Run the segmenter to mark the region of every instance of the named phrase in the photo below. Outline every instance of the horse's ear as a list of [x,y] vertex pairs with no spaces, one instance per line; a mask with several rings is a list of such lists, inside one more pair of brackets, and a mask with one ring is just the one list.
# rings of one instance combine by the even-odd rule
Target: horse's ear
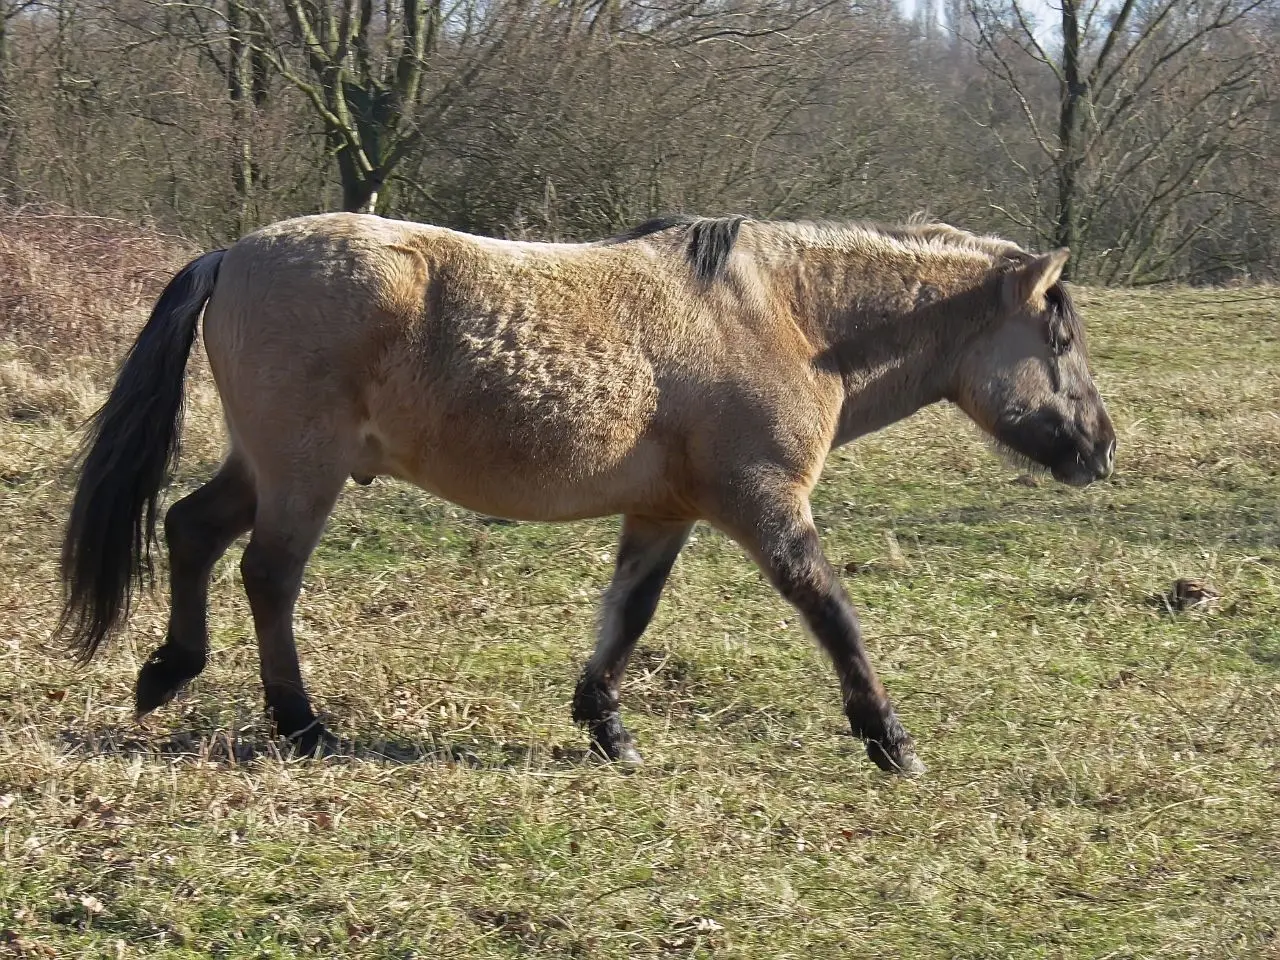
[[1069,249],[1064,247],[1042,256],[1030,260],[1005,276],[1003,291],[1005,304],[1008,309],[1019,309],[1029,304],[1042,307],[1046,293],[1059,280],[1069,256]]

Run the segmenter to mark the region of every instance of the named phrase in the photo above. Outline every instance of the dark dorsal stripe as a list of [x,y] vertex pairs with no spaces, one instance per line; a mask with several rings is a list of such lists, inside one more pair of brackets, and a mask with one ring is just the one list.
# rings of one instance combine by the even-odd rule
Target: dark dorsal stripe
[[[696,276],[703,281],[710,281],[723,276],[743,223],[750,218],[738,215],[715,218],[675,214],[652,218],[613,237],[598,242],[599,246],[621,244],[679,228],[687,235],[686,257]],[[992,237],[975,236],[944,223],[889,225],[869,222],[835,223],[810,223],[814,228],[859,229],[897,240],[938,241],[961,248],[989,254],[1005,269],[1013,269],[1034,259],[1034,255],[1021,249],[1015,244]],[[1060,290],[1055,295],[1060,313],[1070,322],[1074,317],[1074,307],[1065,291]]]
[[649,219],[613,237],[601,241],[601,245],[612,245],[625,243],[644,238],[654,234],[678,227],[687,227],[699,220],[695,216],[684,214],[665,215]]
[[651,219],[601,243],[608,245],[625,243],[677,228],[685,229],[688,237],[686,256],[696,276],[706,282],[723,275],[745,217],[703,218],[686,215],[670,215]]

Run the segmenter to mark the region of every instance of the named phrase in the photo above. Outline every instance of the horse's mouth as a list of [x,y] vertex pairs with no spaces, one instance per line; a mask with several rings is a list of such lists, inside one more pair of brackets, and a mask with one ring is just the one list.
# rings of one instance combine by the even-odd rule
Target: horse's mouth
[[1066,485],[1078,488],[1086,487],[1099,480],[1104,479],[1105,475],[1088,467],[1076,458],[1074,463],[1065,467],[1061,466],[1051,467],[1050,472],[1054,479]]
[[1085,487],[1097,481],[1107,479],[1114,471],[1114,460],[1117,440],[1113,437],[1091,445],[1087,453],[1077,449],[1049,469],[1055,479],[1065,484],[1076,487]]
[[1113,436],[1097,442],[1090,441],[1061,426],[1033,417],[1001,423],[993,437],[995,445],[1005,459],[1016,465],[1047,471],[1056,481],[1072,487],[1082,488],[1112,475],[1116,442]]

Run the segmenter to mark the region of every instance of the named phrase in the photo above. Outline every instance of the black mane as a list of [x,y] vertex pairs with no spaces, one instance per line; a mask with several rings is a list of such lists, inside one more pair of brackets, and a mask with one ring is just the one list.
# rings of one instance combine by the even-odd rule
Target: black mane
[[718,218],[705,218],[679,214],[650,219],[616,236],[601,242],[606,245],[626,243],[676,228],[682,228],[688,236],[686,256],[696,276],[703,281],[710,281],[723,275],[745,217],[737,216]]
[[[749,219],[743,216],[701,217],[685,214],[674,214],[651,218],[613,237],[597,242],[601,245],[623,244],[675,229],[682,230],[687,239],[685,255],[696,277],[707,283],[724,275],[742,225]],[[940,240],[990,255],[1006,269],[1013,269],[1032,260],[1034,256],[1011,242],[992,237],[976,236],[947,224],[927,222],[890,225],[873,222],[803,221],[815,230],[852,228],[872,232],[891,239],[923,241]],[[1063,325],[1074,332],[1081,326],[1069,293],[1058,283],[1055,288],[1048,293],[1050,303]]]
[[645,221],[619,234],[605,240],[600,241],[601,245],[614,245],[633,241],[677,227],[688,227],[699,219],[695,216],[684,214],[675,214],[655,217]]

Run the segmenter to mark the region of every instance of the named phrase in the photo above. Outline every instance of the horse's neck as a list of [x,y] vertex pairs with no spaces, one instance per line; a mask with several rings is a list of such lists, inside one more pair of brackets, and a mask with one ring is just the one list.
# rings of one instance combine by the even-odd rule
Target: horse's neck
[[[965,340],[965,327],[975,319],[980,291],[973,288],[973,278],[960,277],[955,269],[921,272],[919,262],[899,264],[850,262],[847,267],[824,267],[820,282],[803,284],[796,302],[799,322],[818,351],[820,364],[842,376],[845,395],[834,445],[838,446],[909,416],[921,408],[943,399],[953,378],[956,361]],[[948,302],[929,305],[934,299]]]
[[950,382],[953,365],[940,333],[915,322],[908,316],[890,318],[836,345],[834,351],[844,384],[844,396],[835,443],[836,447],[892,424],[943,398]]

